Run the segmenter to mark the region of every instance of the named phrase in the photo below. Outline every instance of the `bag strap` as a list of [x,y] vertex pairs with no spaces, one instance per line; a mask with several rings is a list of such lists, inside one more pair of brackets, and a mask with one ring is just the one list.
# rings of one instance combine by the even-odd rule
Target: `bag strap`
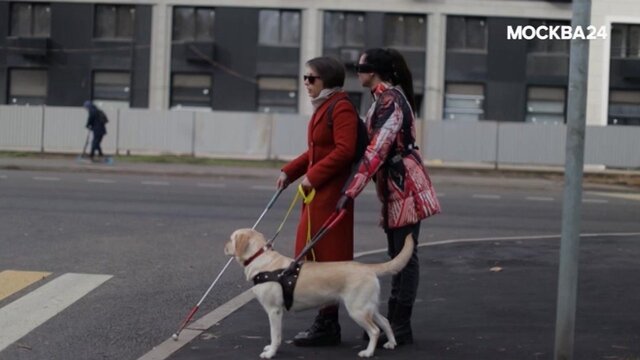
[[349,104],[350,103],[356,113],[356,114],[359,118],[357,109],[355,105],[349,98],[340,98],[333,101],[332,102],[327,110],[326,115],[328,118],[327,124],[329,128],[332,128],[333,124],[333,111],[335,106],[338,102],[342,100],[346,100]]

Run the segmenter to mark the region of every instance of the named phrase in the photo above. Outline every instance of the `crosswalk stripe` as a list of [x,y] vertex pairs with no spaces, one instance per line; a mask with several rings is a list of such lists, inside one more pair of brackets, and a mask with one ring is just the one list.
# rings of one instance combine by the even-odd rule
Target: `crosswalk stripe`
[[4,349],[30,332],[111,278],[111,275],[99,275],[68,273],[62,275],[46,284],[0,309],[0,352]]
[[48,272],[22,271],[9,270],[0,272],[0,300],[2,300],[30,285],[52,274]]

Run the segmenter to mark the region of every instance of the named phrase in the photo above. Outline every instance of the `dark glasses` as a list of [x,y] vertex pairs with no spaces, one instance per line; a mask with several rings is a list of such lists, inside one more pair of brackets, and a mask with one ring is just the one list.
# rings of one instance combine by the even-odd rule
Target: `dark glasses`
[[303,78],[304,81],[308,81],[310,84],[314,84],[315,80],[320,78],[320,76],[304,75]]
[[374,72],[374,67],[372,64],[368,64],[364,63],[365,64],[360,64],[356,65],[356,72],[361,73],[370,73]]

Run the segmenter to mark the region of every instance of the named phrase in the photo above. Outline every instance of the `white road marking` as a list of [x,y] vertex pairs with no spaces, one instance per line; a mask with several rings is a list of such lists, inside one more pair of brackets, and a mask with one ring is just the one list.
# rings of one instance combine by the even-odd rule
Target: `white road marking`
[[610,202],[608,200],[600,199],[583,199],[582,202],[585,203],[606,203]]
[[550,197],[543,197],[532,196],[524,198],[528,201],[545,201],[547,202],[554,201],[554,198]]
[[94,183],[115,183],[115,181],[114,180],[106,179],[87,179],[87,182]]
[[138,359],[139,360],[160,360],[165,359],[197,337],[209,328],[222,320],[226,317],[246,304],[255,297],[253,291],[249,289],[196,321],[190,325],[181,332],[177,341],[170,338],[166,340]]
[[169,182],[159,181],[141,181],[142,186],[143,185],[160,186],[169,186],[170,184]]
[[589,192],[589,194],[593,194],[596,195],[609,197],[622,199],[640,201],[640,194],[638,193],[620,193],[600,192]]
[[67,273],[57,278],[9,304],[0,309],[0,351],[1,351],[33,330],[111,278],[111,275],[98,275]]
[[53,177],[33,177],[33,180],[40,181],[59,181],[60,179],[61,178]]
[[211,188],[226,188],[226,184],[216,183],[198,183],[197,185],[198,187]]
[[475,194],[471,197],[478,199],[500,199],[501,197],[500,195],[486,194]]
[[[182,331],[177,342],[170,338],[154,348],[149,352],[137,360],[164,360],[214,325],[229,315],[243,306],[254,298],[253,291],[249,289],[204,316]],[[494,237],[482,238],[453,239],[419,244],[418,247],[433,246],[456,243],[471,242],[487,242],[506,241],[529,240],[559,239],[562,235],[539,235],[533,236]],[[640,236],[640,232],[634,233],[615,233],[593,234],[582,234],[579,236],[587,238],[590,237],[611,236],[616,237]],[[388,249],[384,248],[375,250],[355,253],[353,258],[358,258],[366,255],[382,253],[386,253]]]

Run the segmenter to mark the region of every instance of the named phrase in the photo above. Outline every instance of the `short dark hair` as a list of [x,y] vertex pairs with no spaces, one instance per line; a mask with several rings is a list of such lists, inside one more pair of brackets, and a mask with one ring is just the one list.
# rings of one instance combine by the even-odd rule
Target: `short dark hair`
[[306,65],[312,68],[322,80],[325,88],[342,87],[344,86],[345,76],[345,68],[342,63],[333,57],[324,56],[322,57],[317,57],[307,61]]

